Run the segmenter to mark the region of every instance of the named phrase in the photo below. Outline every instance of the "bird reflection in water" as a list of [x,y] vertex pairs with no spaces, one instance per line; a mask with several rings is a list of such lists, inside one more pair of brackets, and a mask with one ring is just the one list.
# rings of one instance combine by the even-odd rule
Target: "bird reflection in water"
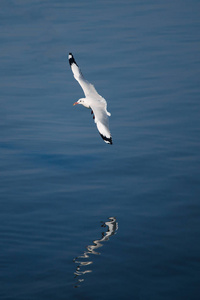
[[77,280],[76,284],[73,286],[77,289],[84,280],[83,276],[88,273],[92,273],[92,269],[91,271],[88,266],[92,264],[93,262],[94,261],[90,260],[90,254],[99,255],[101,253],[96,251],[97,249],[103,246],[101,243],[102,242],[108,241],[111,236],[115,234],[118,228],[118,224],[115,217],[111,217],[110,216],[109,221],[105,222],[100,226],[108,229],[106,230],[108,231],[102,232],[102,236],[101,239],[93,241],[93,245],[89,245],[85,248],[88,249],[81,255],[77,257],[72,261],[78,265],[75,272],[74,273],[75,277]]

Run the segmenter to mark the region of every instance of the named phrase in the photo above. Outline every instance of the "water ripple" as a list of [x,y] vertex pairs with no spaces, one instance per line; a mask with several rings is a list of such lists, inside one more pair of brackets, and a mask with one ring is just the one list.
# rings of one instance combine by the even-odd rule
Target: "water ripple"
[[116,233],[118,229],[118,225],[117,221],[115,217],[108,217],[109,221],[103,223],[101,226],[108,230],[102,232],[102,236],[99,240],[94,240],[92,245],[88,245],[86,248],[87,250],[81,255],[73,259],[74,263],[78,264],[74,273],[76,281],[74,285],[74,289],[80,287],[80,282],[81,284],[84,280],[83,276],[88,273],[91,273],[92,271],[91,269],[87,268],[86,267],[92,264],[93,264],[93,262],[90,257],[91,254],[95,255],[99,255],[102,253],[95,251],[99,248],[103,246],[102,242],[108,241],[112,235],[116,234]]

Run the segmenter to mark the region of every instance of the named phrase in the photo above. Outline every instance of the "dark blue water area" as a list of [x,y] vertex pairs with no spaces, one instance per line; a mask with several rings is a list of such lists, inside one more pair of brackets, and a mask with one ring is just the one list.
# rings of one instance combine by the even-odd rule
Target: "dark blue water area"
[[[4,300],[43,299],[150,299],[197,300],[200,296],[200,204],[199,200],[200,184],[200,2],[195,0],[189,1],[83,1],[1,0],[0,7],[0,95],[0,270],[0,298]],[[68,52],[72,52],[85,77],[94,84],[97,90],[108,101],[108,109],[111,113],[110,127],[114,145],[106,145],[99,135],[89,110],[72,104],[84,95],[73,76],[68,63]]]

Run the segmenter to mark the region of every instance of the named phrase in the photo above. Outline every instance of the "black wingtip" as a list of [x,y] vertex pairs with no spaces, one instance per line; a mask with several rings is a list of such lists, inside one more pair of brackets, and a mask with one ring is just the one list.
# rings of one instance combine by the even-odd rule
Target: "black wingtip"
[[70,67],[73,63],[77,65],[77,64],[72,54],[73,53],[69,53],[69,56],[68,56]]
[[112,137],[108,138],[100,133],[100,135],[105,142],[111,145],[113,144],[112,139]]

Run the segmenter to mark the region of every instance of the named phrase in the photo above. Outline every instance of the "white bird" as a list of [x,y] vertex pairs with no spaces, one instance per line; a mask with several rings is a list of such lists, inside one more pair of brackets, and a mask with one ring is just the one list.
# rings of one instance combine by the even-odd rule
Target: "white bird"
[[75,79],[76,79],[82,88],[86,98],[82,98],[73,104],[74,105],[80,104],[87,108],[91,109],[91,113],[94,114],[93,118],[97,126],[97,128],[101,136],[106,143],[111,144],[112,144],[112,139],[111,134],[109,129],[109,125],[108,116],[112,116],[111,115],[107,110],[107,103],[105,99],[97,93],[97,92],[94,86],[85,79],[82,74],[79,67],[76,62],[72,54],[73,53],[69,53],[69,63]]

